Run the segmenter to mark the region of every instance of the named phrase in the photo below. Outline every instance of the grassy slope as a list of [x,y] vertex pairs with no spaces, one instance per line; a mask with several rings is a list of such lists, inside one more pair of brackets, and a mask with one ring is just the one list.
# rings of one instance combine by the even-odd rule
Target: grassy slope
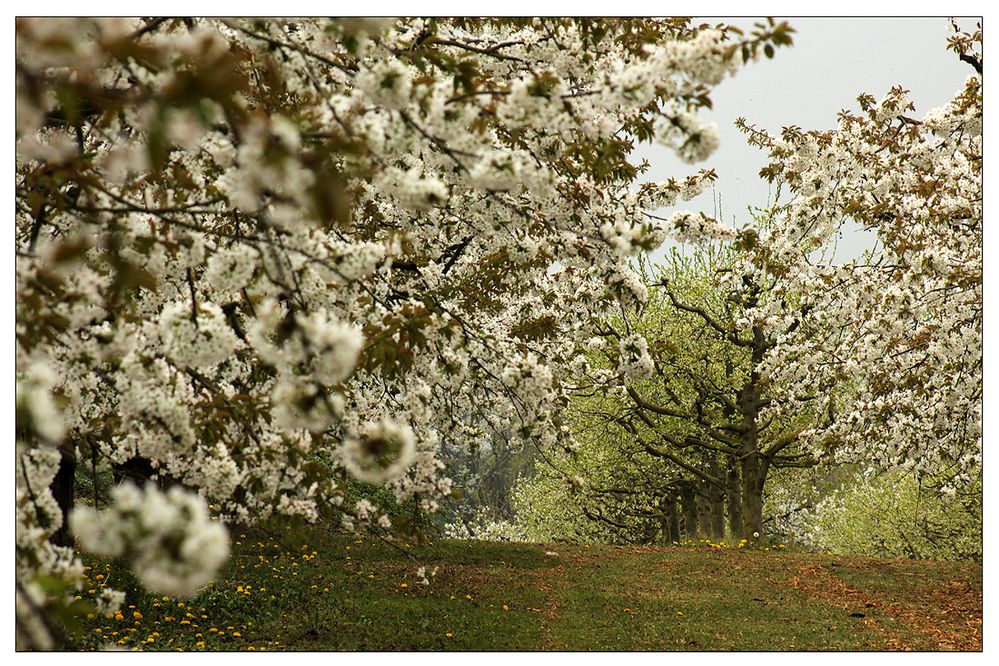
[[[668,549],[445,542],[408,549],[429,569],[440,568],[431,586],[416,581],[417,563],[383,543],[315,532],[280,538],[237,534],[232,561],[214,585],[189,602],[131,594],[122,619],[98,617],[86,622],[81,643],[88,648],[108,642],[147,649],[276,650],[794,650],[981,649],[981,566],[789,553],[685,548]],[[115,565],[94,563],[92,588],[128,585]]]

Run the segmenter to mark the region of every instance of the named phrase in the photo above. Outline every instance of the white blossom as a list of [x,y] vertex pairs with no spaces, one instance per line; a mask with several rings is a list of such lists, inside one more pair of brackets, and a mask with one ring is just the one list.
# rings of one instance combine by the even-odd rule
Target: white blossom
[[206,503],[202,498],[174,486],[165,494],[150,484],[144,490],[126,482],[112,490],[112,504],[108,509],[97,511],[88,507],[78,507],[70,516],[71,527],[84,549],[109,557],[127,557],[133,569],[147,587],[154,592],[180,596],[192,595],[209,582],[227,558],[229,550],[228,534],[224,526],[209,517]]

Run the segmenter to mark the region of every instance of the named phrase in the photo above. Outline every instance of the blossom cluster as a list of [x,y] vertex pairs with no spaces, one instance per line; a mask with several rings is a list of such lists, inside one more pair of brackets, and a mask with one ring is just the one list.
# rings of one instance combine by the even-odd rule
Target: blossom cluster
[[206,502],[201,498],[176,486],[165,493],[151,485],[141,488],[126,482],[113,490],[111,507],[99,511],[89,507],[78,507],[70,516],[70,523],[77,538],[84,549],[103,556],[126,558],[134,571],[150,591],[188,597],[208,583],[228,557],[229,550],[228,533],[224,526],[210,518]]

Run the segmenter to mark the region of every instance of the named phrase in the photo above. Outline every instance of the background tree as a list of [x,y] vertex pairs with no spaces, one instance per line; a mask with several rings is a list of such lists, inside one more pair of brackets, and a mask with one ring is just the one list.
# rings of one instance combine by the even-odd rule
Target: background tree
[[919,475],[901,470],[892,470],[876,474],[859,474],[849,477],[834,491],[806,511],[800,513],[787,528],[792,537],[811,548],[881,557],[945,560],[972,560],[981,562],[983,557],[982,478],[980,474],[948,494],[939,493],[939,486],[953,481],[948,474],[941,478],[930,474]]
[[[669,543],[678,540],[676,525],[682,523],[684,536],[724,537],[726,515],[730,533],[737,539],[757,540],[765,533],[763,503],[767,478],[773,469],[808,468],[817,461],[802,445],[801,433],[828,430],[848,392],[844,389],[795,396],[798,413],[769,419],[763,412],[785,398],[771,388],[785,378],[763,375],[756,369],[766,355],[782,353],[782,338],[794,332],[795,322],[782,329],[746,317],[746,313],[770,298],[778,279],[761,271],[736,272],[741,267],[738,246],[702,248],[686,257],[674,249],[660,266],[639,265],[650,296],[641,307],[604,321],[590,343],[589,363],[581,363],[570,411],[577,443],[595,463],[571,468],[586,480],[586,497],[598,506],[585,508],[583,513],[635,535],[637,526],[623,517],[629,515],[643,525],[654,519]],[[782,367],[797,373],[794,357],[787,357]]]
[[451,533],[465,537],[479,537],[484,526],[495,523],[512,521],[514,517],[514,503],[513,492],[518,478],[532,474],[538,454],[533,447],[514,449],[508,436],[497,433],[488,444],[470,446],[463,442],[454,442],[450,447],[446,441],[442,449],[442,454],[448,465],[446,472],[454,482],[457,491],[441,512],[440,522],[452,525]]

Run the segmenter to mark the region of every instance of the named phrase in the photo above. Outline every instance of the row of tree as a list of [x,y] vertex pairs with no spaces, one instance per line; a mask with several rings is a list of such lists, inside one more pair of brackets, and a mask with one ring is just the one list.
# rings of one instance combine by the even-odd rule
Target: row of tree
[[[641,261],[638,269],[649,294],[641,308],[604,321],[590,341],[583,372],[576,376],[570,415],[577,438],[566,454],[548,462],[576,487],[581,516],[603,523],[623,539],[648,541],[654,534],[667,543],[698,537],[721,539],[727,535],[753,543],[764,534],[763,498],[766,483],[773,470],[813,467],[818,457],[798,436],[807,429],[826,428],[834,418],[836,395],[811,395],[794,418],[768,416],[766,411],[784,398],[770,389],[776,378],[762,376],[758,368],[764,356],[777,345],[776,336],[746,320],[745,312],[771,296],[774,279],[757,273],[732,276],[738,270],[737,249],[711,247],[685,255],[674,249],[658,267]],[[646,355],[651,364],[642,378],[630,378],[616,371],[627,363],[621,356]]]

